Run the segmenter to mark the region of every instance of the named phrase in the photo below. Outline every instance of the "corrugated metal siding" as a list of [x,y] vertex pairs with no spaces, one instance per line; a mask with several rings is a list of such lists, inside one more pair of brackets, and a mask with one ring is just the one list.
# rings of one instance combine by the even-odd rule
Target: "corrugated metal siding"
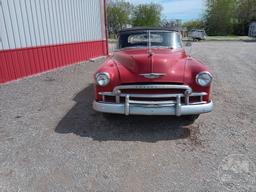
[[104,20],[104,0],[0,0],[0,83],[30,75],[58,67],[63,66],[88,59],[94,57],[107,54],[107,46],[106,42]]
[[102,0],[1,0],[1,39],[0,50],[12,49],[36,46],[60,44],[73,42],[94,41],[105,39],[104,31],[102,31],[102,23],[103,19],[102,14]]

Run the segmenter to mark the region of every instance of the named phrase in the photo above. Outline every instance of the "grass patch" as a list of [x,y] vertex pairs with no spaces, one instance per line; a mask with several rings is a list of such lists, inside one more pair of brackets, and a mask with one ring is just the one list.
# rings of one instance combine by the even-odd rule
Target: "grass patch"
[[208,41],[243,41],[254,40],[256,39],[251,37],[245,36],[207,36],[206,39]]

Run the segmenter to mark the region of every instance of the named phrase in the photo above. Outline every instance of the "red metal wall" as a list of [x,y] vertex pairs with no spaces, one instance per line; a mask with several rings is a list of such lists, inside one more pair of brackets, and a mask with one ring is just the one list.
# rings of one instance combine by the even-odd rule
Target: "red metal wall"
[[0,51],[0,83],[2,83],[28,76],[45,71],[47,71],[59,67],[65,66],[79,62],[87,60],[90,58],[92,58],[107,54],[107,44],[105,40],[100,41],[96,41],[75,43],[56,45],[27,48]]
[[15,0],[0,0],[0,84],[3,83],[60,67],[76,63],[100,56],[108,54],[107,39],[106,12],[106,0],[47,0],[39,1],[23,0],[19,1]]

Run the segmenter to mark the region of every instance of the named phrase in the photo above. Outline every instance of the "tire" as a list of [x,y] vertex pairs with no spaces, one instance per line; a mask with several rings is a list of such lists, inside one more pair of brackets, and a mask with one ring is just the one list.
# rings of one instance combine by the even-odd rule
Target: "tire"
[[106,113],[102,113],[103,118],[107,120],[111,120],[111,121],[121,117],[123,116],[119,114]]
[[188,116],[184,116],[184,120],[186,121],[188,125],[191,124],[192,124],[198,119],[200,115],[186,115]]
[[114,115],[109,113],[102,113],[102,116],[106,119],[112,119]]

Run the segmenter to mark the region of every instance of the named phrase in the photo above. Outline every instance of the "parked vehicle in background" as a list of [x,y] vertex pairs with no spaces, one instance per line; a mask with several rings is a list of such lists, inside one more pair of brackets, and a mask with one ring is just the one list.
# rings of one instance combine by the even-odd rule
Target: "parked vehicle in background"
[[118,50],[112,53],[94,75],[95,83],[95,100],[92,107],[97,111],[105,113],[114,113],[128,115],[168,115],[185,116],[190,120],[194,121],[201,113],[206,113],[212,111],[213,105],[211,98],[211,88],[212,76],[207,67],[198,61],[186,54],[182,42],[180,33],[172,30],[159,28],[135,28],[123,30],[119,33]]
[[256,21],[255,21],[251,23],[249,27],[249,31],[248,36],[251,37],[256,37]]
[[189,31],[188,36],[189,37],[193,39],[193,41],[198,41],[207,39],[206,38],[206,34],[205,30],[199,29],[193,29]]

